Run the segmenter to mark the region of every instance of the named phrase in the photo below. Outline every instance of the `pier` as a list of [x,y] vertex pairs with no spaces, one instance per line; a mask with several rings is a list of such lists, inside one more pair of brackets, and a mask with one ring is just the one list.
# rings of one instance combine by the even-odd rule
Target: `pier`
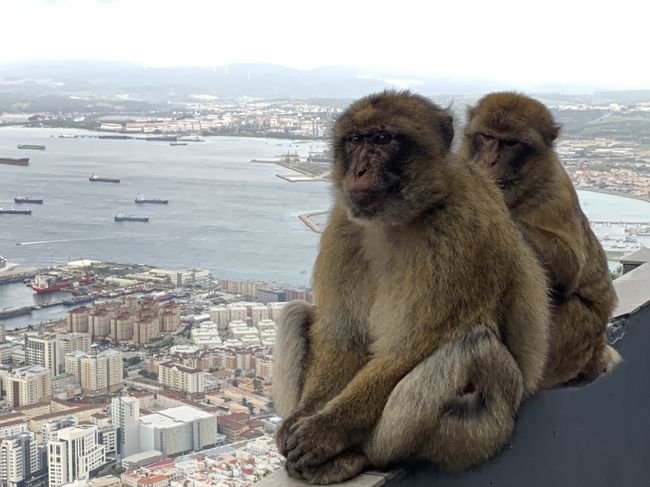
[[330,210],[318,210],[320,211],[315,211],[299,215],[298,218],[311,230],[316,233],[322,233],[323,229],[315,222],[310,218],[314,216],[328,214]]

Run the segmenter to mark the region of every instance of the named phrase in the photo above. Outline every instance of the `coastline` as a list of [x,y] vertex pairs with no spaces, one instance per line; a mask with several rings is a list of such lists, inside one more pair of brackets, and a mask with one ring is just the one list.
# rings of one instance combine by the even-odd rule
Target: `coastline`
[[604,194],[634,199],[650,203],[650,197],[645,197],[633,195],[628,194],[615,191],[602,190],[591,188],[576,187],[575,189],[580,191],[596,193]]

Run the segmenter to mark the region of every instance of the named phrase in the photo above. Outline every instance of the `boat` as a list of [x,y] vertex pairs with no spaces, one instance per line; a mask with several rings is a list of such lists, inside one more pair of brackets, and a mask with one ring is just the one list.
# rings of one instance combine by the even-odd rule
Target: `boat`
[[171,141],[170,146],[186,146],[189,144],[185,142],[172,142]]
[[0,319],[5,319],[20,316],[31,314],[33,308],[30,306],[23,307],[15,307],[3,308],[0,312]]
[[158,136],[150,136],[145,138],[145,140],[150,141],[176,142],[178,140],[177,136],[165,135],[160,135]]
[[153,198],[149,199],[139,194],[138,194],[135,199],[135,203],[140,204],[168,204],[169,200],[165,199],[161,199]]
[[180,141],[189,142],[203,142],[206,140],[205,139],[197,135],[190,135],[188,136],[184,136],[179,139]]
[[307,158],[307,162],[318,163],[331,163],[333,159],[333,155],[330,150],[326,150],[321,152],[317,152],[313,151],[308,154]]
[[38,274],[31,282],[30,286],[36,293],[41,294],[54,292],[63,290],[83,284],[88,284],[94,282],[94,276],[91,274],[86,274],[80,277],[73,277],[57,274],[53,275],[45,274]]
[[18,204],[24,203],[27,204],[43,204],[43,199],[38,198],[34,198],[27,196],[24,197],[18,196],[14,198],[14,202]]
[[41,150],[45,150],[47,146],[42,145],[32,144],[18,144],[17,147],[19,149]]
[[8,209],[0,208],[0,214],[12,214],[27,215],[31,215],[32,211],[30,210],[12,209]]
[[148,216],[144,216],[142,217],[130,215],[126,215],[120,212],[118,212],[114,217],[114,221],[117,222],[149,222],[149,218]]
[[7,273],[17,267],[17,264],[11,263],[8,262],[4,257],[0,255],[0,275]]
[[59,134],[58,137],[61,138],[78,138],[78,135],[72,134]]
[[130,139],[133,138],[126,135],[99,135],[99,139],[119,140],[125,140]]
[[1,158],[0,159],[0,164],[14,165],[21,166],[28,166],[29,164],[29,158],[11,158],[3,157]]
[[85,295],[87,296],[76,296],[62,301],[63,306],[74,306],[80,304],[82,304],[94,301],[96,299],[95,296],[89,295]]
[[94,173],[89,177],[89,181],[94,182],[99,182],[116,183],[120,183],[120,179],[118,178],[109,178],[96,176]]

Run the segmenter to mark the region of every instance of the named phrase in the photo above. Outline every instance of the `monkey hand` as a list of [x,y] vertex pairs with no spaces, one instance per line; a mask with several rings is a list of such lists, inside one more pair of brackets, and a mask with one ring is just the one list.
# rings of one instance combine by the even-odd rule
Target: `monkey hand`
[[287,463],[286,469],[289,476],[302,480],[310,484],[324,485],[343,482],[360,474],[370,463],[366,455],[359,451],[349,450],[317,466],[303,468],[302,470],[298,470],[293,464]]
[[276,444],[281,455],[286,457],[288,452],[287,447],[287,441],[289,438],[289,431],[296,422],[302,418],[311,414],[306,410],[302,408],[296,410],[284,419],[276,431],[275,436]]
[[294,470],[298,472],[323,463],[346,450],[352,445],[351,439],[344,428],[338,425],[333,415],[321,412],[308,416],[302,417],[288,428],[288,437],[286,441],[287,471]]

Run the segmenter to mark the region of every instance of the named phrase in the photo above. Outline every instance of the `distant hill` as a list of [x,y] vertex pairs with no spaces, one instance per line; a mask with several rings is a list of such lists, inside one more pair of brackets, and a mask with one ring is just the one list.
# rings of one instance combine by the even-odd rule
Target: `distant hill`
[[328,67],[304,71],[281,66],[265,64],[238,64],[209,68],[187,67],[161,68],[148,68],[134,64],[113,62],[76,61],[72,62],[48,62],[0,66],[0,93],[21,93],[25,95],[63,94],[68,93],[104,96],[128,95],[129,99],[152,102],[169,101],[186,101],[192,95],[202,94],[226,98],[236,98],[246,96],[257,98],[295,98],[299,99],[322,98],[350,99],[387,88],[411,87],[418,92],[427,95],[475,95],[508,87],[490,81],[441,77],[406,76],[393,73],[370,72],[340,67]]

